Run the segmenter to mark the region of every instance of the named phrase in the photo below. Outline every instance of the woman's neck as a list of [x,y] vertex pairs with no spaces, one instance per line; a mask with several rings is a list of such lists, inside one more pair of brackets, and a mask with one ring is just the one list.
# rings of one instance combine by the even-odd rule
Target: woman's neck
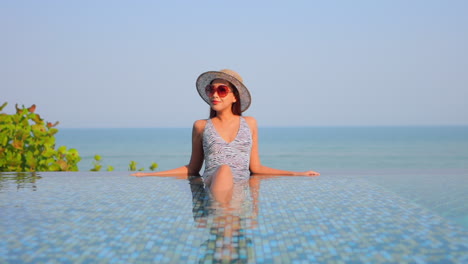
[[228,122],[234,120],[232,119],[238,118],[238,116],[233,114],[232,111],[224,111],[220,112],[217,112],[216,117],[214,118],[216,118],[223,122],[228,121]]

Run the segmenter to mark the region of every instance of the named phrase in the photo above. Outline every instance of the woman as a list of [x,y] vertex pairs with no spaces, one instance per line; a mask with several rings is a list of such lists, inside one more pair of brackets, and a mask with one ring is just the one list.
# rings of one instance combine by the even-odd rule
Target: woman
[[210,71],[202,74],[197,78],[196,86],[199,94],[210,106],[210,118],[206,120],[199,120],[194,123],[192,133],[192,152],[189,164],[175,169],[158,172],[131,174],[137,176],[198,175],[204,161],[205,161],[205,170],[202,176],[205,184],[220,203],[228,203],[231,199],[235,183],[248,180],[251,174],[276,175],[288,175],[292,176],[301,175],[315,176],[320,174],[313,171],[297,172],[280,170],[264,166],[260,162],[258,146],[258,132],[256,120],[252,117],[242,117],[242,113],[250,106],[251,100],[250,94],[239,74],[231,70],[224,69],[219,71]]

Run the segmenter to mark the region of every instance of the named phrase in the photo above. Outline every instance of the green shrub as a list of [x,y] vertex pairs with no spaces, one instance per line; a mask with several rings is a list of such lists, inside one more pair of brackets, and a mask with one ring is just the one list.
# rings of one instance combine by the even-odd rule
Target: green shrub
[[35,113],[36,106],[34,105],[28,108],[23,107],[19,109],[16,104],[16,114],[10,114],[2,113],[8,103],[4,103],[0,108],[0,171],[78,171],[78,163],[81,159],[76,149],[68,149],[64,145],[55,150],[55,134],[59,131],[55,127],[58,123],[53,124],[49,122],[45,122],[39,115]]
[[[55,135],[59,130],[55,128],[60,122],[53,123],[45,122],[39,115],[35,113],[36,106],[34,105],[28,108],[23,107],[19,109],[16,104],[16,113],[10,115],[2,112],[7,105],[5,102],[0,108],[0,172],[5,171],[14,172],[39,171],[78,171],[78,162],[82,159],[76,149],[67,149],[64,145],[55,150]],[[99,171],[102,169],[101,156],[95,154],[93,165],[95,166],[90,171]],[[131,161],[129,165],[129,171],[137,171],[137,162]],[[151,170],[155,170],[159,165],[153,162],[149,168]],[[106,171],[114,171],[113,167],[109,165]],[[138,170],[143,171],[144,167]]]
[[[94,167],[89,171],[100,171],[102,167],[101,161],[102,159],[100,155],[96,155],[95,154],[93,163]],[[107,167],[107,171],[113,171],[114,169],[114,167],[109,165]]]
[[[130,161],[129,166],[129,171],[136,171],[137,169],[137,164],[139,164],[135,161]],[[140,168],[139,171],[143,171],[144,169],[145,168]]]
[[154,162],[153,162],[149,168],[152,172],[153,171],[157,169],[158,168],[158,164]]

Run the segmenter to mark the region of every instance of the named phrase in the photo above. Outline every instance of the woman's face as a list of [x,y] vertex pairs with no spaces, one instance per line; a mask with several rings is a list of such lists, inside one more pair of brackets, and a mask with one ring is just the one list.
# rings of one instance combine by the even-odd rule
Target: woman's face
[[[227,108],[231,109],[233,103],[237,101],[233,92],[233,89],[228,81],[221,79],[216,79],[212,81],[211,86],[213,93],[209,93],[208,95],[210,99],[210,104],[213,110],[218,111],[219,111],[223,110]],[[217,89],[222,89],[226,87],[227,85],[229,92],[225,95],[227,96],[222,97],[223,94]]]

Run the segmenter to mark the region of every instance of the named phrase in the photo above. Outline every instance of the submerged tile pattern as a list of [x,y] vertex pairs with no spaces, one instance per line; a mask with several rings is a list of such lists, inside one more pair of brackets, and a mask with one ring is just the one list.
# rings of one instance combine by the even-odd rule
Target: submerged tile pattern
[[210,199],[201,186],[185,180],[158,177],[134,178],[125,173],[43,173],[29,183],[23,180],[19,189],[11,174],[2,176],[0,188],[0,263],[94,263],[98,262],[119,263],[141,263],[145,262],[188,263],[238,262],[243,263],[434,263],[468,263],[468,234],[467,230],[412,202],[363,179],[336,175],[311,178],[305,177],[280,177],[261,179],[258,195],[258,214],[248,210],[239,214],[210,207]]

